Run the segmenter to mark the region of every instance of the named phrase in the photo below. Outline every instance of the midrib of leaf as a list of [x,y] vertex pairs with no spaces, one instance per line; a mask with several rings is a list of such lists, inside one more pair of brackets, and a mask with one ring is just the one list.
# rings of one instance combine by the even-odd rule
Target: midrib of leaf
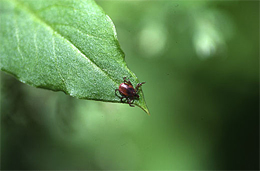
[[[18,7],[22,10],[26,11],[28,13],[36,20],[44,25],[51,30],[52,30],[53,33],[56,33],[56,35],[61,37],[63,39],[67,41],[74,49],[78,51],[80,55],[81,55],[92,63],[93,65],[104,73],[110,79],[116,84],[118,83],[106,72],[106,71],[101,68],[92,60],[85,55],[80,49],[80,48],[75,46],[72,42],[59,32],[52,27],[51,24],[50,24],[40,17],[32,10],[30,9],[26,6],[17,0],[10,0],[13,1],[16,5],[16,7]],[[99,38],[98,36],[97,38]],[[62,80],[62,77],[61,78]]]

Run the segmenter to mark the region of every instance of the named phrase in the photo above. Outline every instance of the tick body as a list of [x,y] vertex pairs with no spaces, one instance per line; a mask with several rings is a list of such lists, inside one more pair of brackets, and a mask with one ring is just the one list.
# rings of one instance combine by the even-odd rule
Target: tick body
[[[126,77],[124,77],[124,82],[120,84],[118,89],[115,90],[115,95],[120,98],[121,102],[127,102],[131,107],[135,107],[134,106],[133,104],[134,100],[139,99],[139,94],[138,96],[139,88],[146,82],[139,83],[137,84],[135,88],[134,88],[132,84],[129,80],[127,82]],[[120,93],[121,97],[117,94],[117,90]]]
[[128,97],[137,96],[135,95],[139,96],[137,95],[135,90],[131,84],[123,83],[121,83],[119,87],[119,91],[121,95],[128,96]]

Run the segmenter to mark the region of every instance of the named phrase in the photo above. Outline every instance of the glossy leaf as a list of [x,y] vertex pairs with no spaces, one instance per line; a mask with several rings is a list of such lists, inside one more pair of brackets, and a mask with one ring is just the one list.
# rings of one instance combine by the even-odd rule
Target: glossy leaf
[[[114,25],[111,20],[95,2],[90,0],[84,1],[76,1],[71,0],[65,1],[48,1],[42,0],[38,1],[18,0],[0,0],[1,26],[0,37],[1,70],[5,71],[13,75],[22,82],[37,87],[44,88],[56,91],[62,91],[74,97],[85,99],[113,102],[120,102],[119,98],[115,96],[115,90],[123,80],[124,75],[130,79],[135,86],[139,82],[137,78],[127,67],[124,58],[124,54],[119,45]],[[149,114],[142,91],[140,91],[140,99],[135,101],[136,104]]]

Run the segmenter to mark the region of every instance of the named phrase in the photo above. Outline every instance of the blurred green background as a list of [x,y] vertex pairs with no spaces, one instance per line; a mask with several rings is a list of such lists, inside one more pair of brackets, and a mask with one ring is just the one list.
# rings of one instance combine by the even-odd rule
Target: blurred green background
[[147,170],[258,170],[259,166],[259,39],[259,1],[96,1],[115,23],[121,47],[125,53],[128,66],[138,77],[140,81],[146,81],[143,90],[152,116],[147,115],[139,107],[132,108],[127,105],[81,100],[70,97],[64,93],[35,88],[21,83],[8,74],[1,72],[1,169],[25,170],[29,169],[62,170],[78,169],[85,170],[95,169],[106,170],[118,169]]

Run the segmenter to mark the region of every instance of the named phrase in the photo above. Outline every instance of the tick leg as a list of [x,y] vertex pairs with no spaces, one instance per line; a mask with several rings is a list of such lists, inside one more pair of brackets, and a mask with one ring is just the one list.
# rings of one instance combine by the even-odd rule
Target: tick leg
[[129,106],[134,107],[136,107],[134,105],[130,104],[129,105]]
[[127,82],[126,77],[123,77],[124,81],[124,83],[127,83],[128,81]]
[[134,107],[135,107],[133,104],[133,100],[129,99],[128,98],[128,102],[129,106]]
[[138,83],[135,89],[136,91],[137,94],[139,90],[139,88],[143,85],[141,84],[145,84],[145,82],[141,82],[143,83]]
[[119,96],[116,92],[119,91],[120,93],[119,89],[116,89],[115,92],[115,95],[120,98],[120,100],[123,104],[123,99],[127,97],[124,96]]
[[122,103],[126,102],[122,100],[127,97],[122,96],[121,98],[120,96],[120,100]]
[[124,82],[125,83],[132,85],[132,84],[129,79],[127,81],[125,76],[124,78],[123,76]]
[[120,90],[119,89],[115,89],[115,94],[115,95],[120,98],[122,97],[118,96],[118,94],[116,92]]

